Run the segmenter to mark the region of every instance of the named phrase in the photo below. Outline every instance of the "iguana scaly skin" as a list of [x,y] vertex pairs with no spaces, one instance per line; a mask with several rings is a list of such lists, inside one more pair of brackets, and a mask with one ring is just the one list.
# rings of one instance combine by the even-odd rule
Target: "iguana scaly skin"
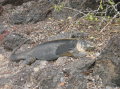
[[55,60],[60,57],[63,56],[72,56],[77,57],[82,56],[84,55],[86,51],[84,50],[91,48],[93,48],[93,45],[92,45],[88,42],[84,40],[72,39],[58,39],[60,40],[55,40],[46,42],[38,45],[36,46],[31,49],[29,49],[23,52],[15,54],[15,52],[12,53],[10,57],[11,62],[12,61],[16,61],[15,62],[22,60],[26,60],[25,61],[26,64],[30,64],[34,62],[36,61],[34,60],[44,60],[51,61]]

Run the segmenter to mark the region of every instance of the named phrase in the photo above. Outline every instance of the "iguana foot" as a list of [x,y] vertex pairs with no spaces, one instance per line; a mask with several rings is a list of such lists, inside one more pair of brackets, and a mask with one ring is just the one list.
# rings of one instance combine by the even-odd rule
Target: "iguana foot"
[[25,59],[23,63],[29,65],[30,65],[36,61],[36,58],[31,57],[27,57],[26,60]]

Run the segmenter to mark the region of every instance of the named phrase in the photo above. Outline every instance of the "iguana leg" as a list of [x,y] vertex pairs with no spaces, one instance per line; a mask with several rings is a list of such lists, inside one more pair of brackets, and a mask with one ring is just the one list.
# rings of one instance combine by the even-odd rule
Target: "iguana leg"
[[69,52],[66,52],[60,55],[60,57],[63,56],[65,56],[77,58],[85,57],[87,55],[86,52],[82,52],[74,51],[75,52],[71,51],[67,51]]
[[72,55],[73,53],[73,57],[78,58],[85,57],[87,54],[84,52],[73,52]]
[[36,58],[29,56],[28,57],[27,56],[25,61],[24,59],[24,64],[30,65],[36,61]]

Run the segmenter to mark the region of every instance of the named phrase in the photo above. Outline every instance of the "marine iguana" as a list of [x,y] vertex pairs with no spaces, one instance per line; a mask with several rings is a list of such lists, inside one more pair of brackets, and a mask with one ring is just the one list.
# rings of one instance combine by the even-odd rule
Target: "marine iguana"
[[63,56],[68,56],[79,57],[84,55],[84,57],[87,50],[88,49],[95,47],[93,46],[94,45],[89,42],[84,40],[75,39],[71,38],[69,39],[62,39],[50,41],[45,42],[38,45],[32,48],[27,50],[20,53],[15,54],[15,52],[22,44],[17,48],[13,51],[10,57],[11,62],[12,61],[19,62],[21,60],[25,60],[25,64],[28,64],[29,65],[33,63],[34,62],[36,61],[34,60],[44,60],[51,61],[55,60],[60,57]]

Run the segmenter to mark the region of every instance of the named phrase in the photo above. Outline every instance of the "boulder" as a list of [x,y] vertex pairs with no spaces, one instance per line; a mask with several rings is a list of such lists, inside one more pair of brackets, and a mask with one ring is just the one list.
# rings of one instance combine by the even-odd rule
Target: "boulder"
[[88,9],[95,10],[98,8],[99,4],[99,1],[101,0],[69,0],[69,3],[68,3],[70,7],[75,8],[73,9],[83,10],[84,10],[84,11]]
[[[97,8],[99,4],[100,0],[48,0],[51,2],[55,4],[59,4],[63,2],[64,3],[66,4],[64,5],[72,8],[80,10],[85,10],[89,8],[89,9],[93,10],[97,9]],[[94,5],[93,6],[93,4],[94,4]]]
[[26,40],[26,39],[28,39],[23,36],[17,33],[11,33],[5,37],[2,43],[2,44],[4,48],[4,49],[11,50],[15,49],[17,47],[19,47],[17,46],[21,44],[20,43]]
[[[59,11],[53,10],[52,13],[52,17],[55,19],[60,20],[64,20],[68,18],[69,17],[74,17],[79,14],[79,12],[72,9],[67,8],[63,8]],[[80,13],[79,17],[84,16],[82,15],[84,14]]]
[[[77,19],[83,16],[84,14],[80,12],[84,12],[85,14],[89,12],[90,11],[97,10],[100,5],[100,1],[102,0],[49,0],[54,3],[55,1],[55,5],[56,3],[58,8],[60,7],[62,3],[64,3],[64,7],[61,8],[61,10],[57,11],[54,10],[52,13],[53,16],[56,20],[56,18],[59,19],[63,19],[63,20],[68,18],[69,17],[77,18]],[[117,13],[112,6],[108,1],[109,0],[103,0],[103,5],[105,10],[105,6],[107,10],[106,11],[106,15],[109,16],[113,16]],[[119,3],[120,1],[118,0],[113,0],[115,3],[116,5],[117,3],[116,8],[119,12],[120,10],[120,3]],[[109,5],[109,8],[106,6]],[[103,12],[105,12],[104,10]],[[99,13],[98,15],[100,15]],[[65,8],[66,7],[68,8]]]
[[[65,4],[66,5],[62,7],[64,8],[60,8],[62,9],[58,11],[54,10],[52,13],[53,16],[56,20],[56,18],[59,19],[67,19],[69,17],[77,17],[78,18],[84,15],[85,14],[81,13],[78,11],[77,10],[84,11],[95,10],[99,7],[99,1],[101,0],[69,0],[65,1],[67,0],[61,0],[63,1],[59,0],[55,0],[57,1],[62,1],[60,2]],[[58,7],[60,7],[60,4],[58,4]],[[73,9],[77,9],[75,10]],[[68,8],[65,8],[66,7]]]
[[13,24],[19,24],[32,23],[36,23],[36,22],[45,20],[50,13],[51,11],[51,5],[48,1],[44,0],[46,1],[36,2],[31,2],[31,4],[26,5],[26,9],[23,9],[19,12],[18,13],[17,8],[15,12],[13,12],[13,13],[10,17],[10,23]]
[[93,73],[95,75],[99,75],[102,79],[104,84],[107,85],[112,86],[116,86],[120,87],[120,35],[115,35],[117,36],[113,36],[108,42],[105,48],[101,51],[101,55],[97,58],[97,60],[93,69],[94,70]]
[[10,33],[7,28],[4,24],[0,23],[0,44],[2,44],[2,42],[6,36]]
[[4,33],[4,32],[6,29],[5,25],[1,23],[0,24],[0,34]]
[[55,67],[55,66],[44,69],[46,70],[36,72],[32,78],[34,79],[34,84],[36,83],[37,86],[38,84],[38,88],[43,89],[86,89],[87,87],[87,81],[88,81],[82,73],[85,70],[95,61],[91,60],[90,61],[87,57],[88,61],[87,59],[86,62],[83,60],[77,60],[73,62],[63,65],[65,64],[60,65],[62,66]]
[[[92,60],[89,58],[84,58],[83,60],[79,59],[78,60],[70,61],[72,59],[68,57],[64,58],[61,58],[64,60],[64,63],[58,59],[54,64],[52,63],[47,63],[43,68],[42,65],[38,59],[37,64],[36,62],[34,66],[34,64],[30,66],[26,66],[22,67],[22,69],[16,73],[10,74],[9,74],[10,76],[5,77],[1,77],[0,80],[0,87],[4,88],[2,89],[8,89],[4,87],[8,86],[11,89],[87,89],[87,83],[88,81],[84,74],[82,72],[88,69],[91,64],[93,64],[94,60]],[[9,64],[9,69],[13,70],[13,64],[11,64],[10,66]],[[56,65],[57,61],[59,61],[59,62],[60,63]]]
[[[33,0],[1,0],[0,0],[0,4],[3,5],[9,4],[16,5],[20,5],[26,2],[31,1]],[[37,0],[34,0],[35,1]]]

